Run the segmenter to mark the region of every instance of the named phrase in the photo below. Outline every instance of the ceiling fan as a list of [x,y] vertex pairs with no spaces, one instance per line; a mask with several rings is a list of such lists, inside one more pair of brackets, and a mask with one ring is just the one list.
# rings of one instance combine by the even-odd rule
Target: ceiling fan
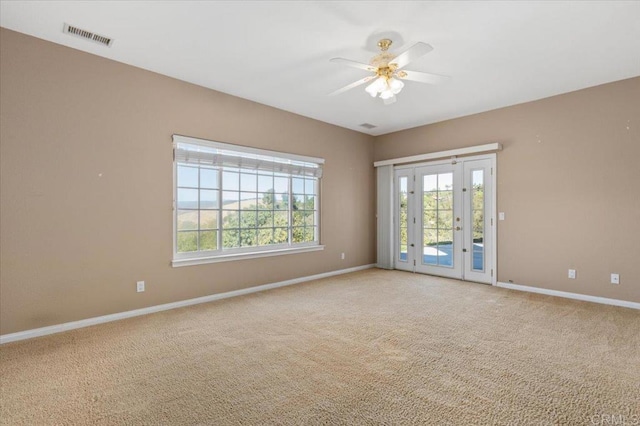
[[360,85],[373,81],[364,89],[373,97],[380,97],[386,105],[394,103],[396,99],[395,95],[399,93],[404,86],[403,80],[417,81],[422,83],[437,84],[447,80],[448,76],[405,70],[404,67],[414,60],[433,50],[431,45],[421,42],[417,43],[407,50],[396,56],[387,51],[392,44],[392,40],[384,38],[380,40],[377,44],[381,52],[370,60],[370,65],[342,58],[332,58],[331,62],[340,63],[352,67],[366,70],[375,74],[366,77],[348,85],[331,93],[330,96],[338,95]]

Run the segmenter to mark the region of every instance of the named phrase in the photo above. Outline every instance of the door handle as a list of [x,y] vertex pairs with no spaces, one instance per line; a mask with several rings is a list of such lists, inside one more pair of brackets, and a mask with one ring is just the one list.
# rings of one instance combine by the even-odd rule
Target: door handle
[[454,230],[458,231],[462,229],[460,228],[462,227],[458,226],[454,228],[456,229]]
[[414,244],[410,244],[411,247],[415,247],[415,245]]

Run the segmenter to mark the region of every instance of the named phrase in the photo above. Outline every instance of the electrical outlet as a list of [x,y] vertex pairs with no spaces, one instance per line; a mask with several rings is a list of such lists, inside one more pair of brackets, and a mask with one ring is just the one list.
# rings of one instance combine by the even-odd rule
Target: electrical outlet
[[569,269],[568,272],[568,278],[571,279],[576,279],[576,270],[574,269]]
[[145,282],[143,281],[137,281],[137,292],[144,292],[145,290]]
[[341,260],[344,260],[345,258],[345,253],[341,253]]
[[615,273],[612,273],[611,276],[611,283],[614,284],[618,284],[620,283],[620,279],[619,274]]

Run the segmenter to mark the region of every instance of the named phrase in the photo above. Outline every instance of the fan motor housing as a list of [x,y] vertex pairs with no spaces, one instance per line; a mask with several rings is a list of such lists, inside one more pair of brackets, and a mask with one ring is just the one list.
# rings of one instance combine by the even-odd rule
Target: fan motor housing
[[389,63],[394,57],[394,55],[388,52],[383,52],[373,57],[370,62],[370,65],[380,68],[387,67]]

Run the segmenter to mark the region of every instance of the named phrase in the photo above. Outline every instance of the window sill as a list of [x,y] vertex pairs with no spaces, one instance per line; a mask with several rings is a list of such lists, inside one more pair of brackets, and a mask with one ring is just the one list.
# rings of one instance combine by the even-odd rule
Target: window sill
[[242,253],[238,253],[222,255],[206,257],[198,257],[179,259],[173,259],[171,263],[171,267],[180,267],[223,262],[258,258],[275,256],[311,252],[324,250],[325,245],[315,245],[313,246],[299,247],[273,250]]

